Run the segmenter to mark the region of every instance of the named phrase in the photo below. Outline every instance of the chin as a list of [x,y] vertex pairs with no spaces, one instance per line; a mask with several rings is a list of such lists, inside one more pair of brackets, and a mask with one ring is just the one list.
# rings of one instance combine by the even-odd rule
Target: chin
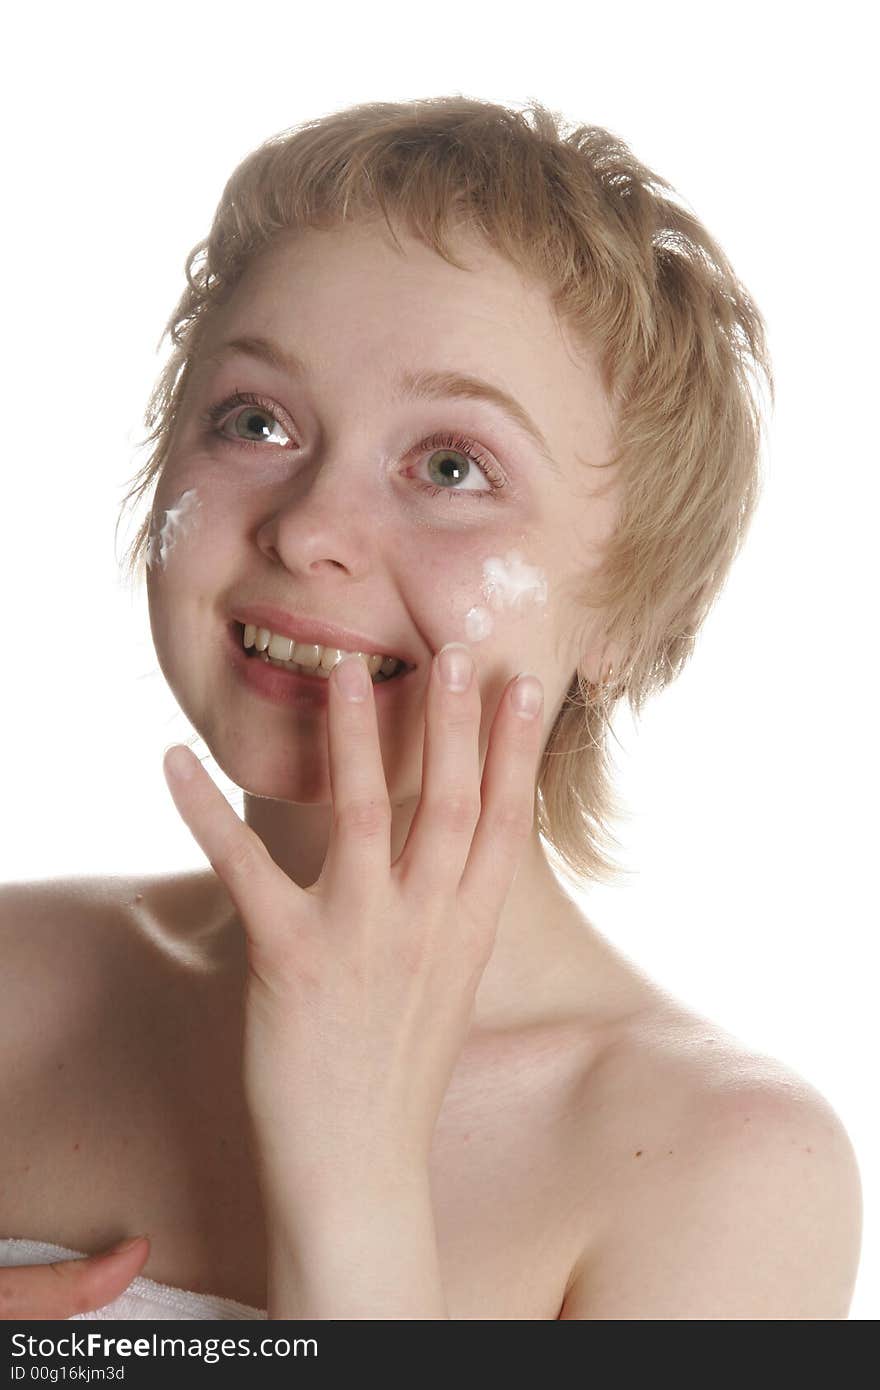
[[[297,758],[292,749],[288,766],[282,766],[275,749],[256,739],[252,748],[246,739],[238,737],[230,740],[206,740],[211,756],[224,775],[243,791],[255,796],[309,805],[330,804],[331,788],[328,769],[324,760]],[[226,752],[230,743],[235,751]]]

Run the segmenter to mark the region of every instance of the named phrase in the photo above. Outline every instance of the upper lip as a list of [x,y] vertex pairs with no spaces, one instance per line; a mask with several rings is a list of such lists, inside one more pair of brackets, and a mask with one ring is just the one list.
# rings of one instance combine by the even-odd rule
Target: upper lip
[[239,622],[265,628],[276,634],[288,637],[302,643],[314,644],[353,652],[376,653],[397,658],[411,668],[416,664],[395,640],[376,637],[328,622],[286,610],[269,603],[258,603],[237,605],[232,616]]

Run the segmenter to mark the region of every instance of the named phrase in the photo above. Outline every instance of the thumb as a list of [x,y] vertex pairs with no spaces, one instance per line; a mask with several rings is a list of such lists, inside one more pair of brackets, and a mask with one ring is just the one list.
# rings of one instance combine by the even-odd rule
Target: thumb
[[257,947],[269,947],[279,901],[303,893],[274,861],[260,838],[238,815],[192,751],[184,745],[176,744],[165,751],[163,769],[167,785],[178,812],[230,895],[251,944]]
[[100,1308],[113,1301],[131,1282],[143,1266],[150,1250],[149,1238],[142,1236],[124,1241],[97,1255],[57,1261],[43,1265],[7,1267],[0,1269],[0,1320],[65,1320],[76,1314]]

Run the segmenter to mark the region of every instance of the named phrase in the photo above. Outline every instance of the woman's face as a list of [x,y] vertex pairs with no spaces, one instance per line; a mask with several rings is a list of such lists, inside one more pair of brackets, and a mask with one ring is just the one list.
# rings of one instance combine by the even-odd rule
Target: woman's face
[[[610,414],[595,364],[578,355],[554,319],[547,294],[475,239],[456,238],[452,249],[472,270],[459,270],[413,238],[401,234],[402,257],[382,223],[286,236],[255,260],[212,322],[189,381],[171,452],[154,498],[147,582],[152,630],[160,666],[185,714],[231,780],[256,795],[297,802],[329,802],[326,687],[305,681],[293,704],[275,704],[253,690],[232,650],[233,622],[242,607],[264,604],[353,629],[373,640],[372,651],[406,655],[416,670],[375,690],[379,731],[392,802],[419,797],[425,699],[433,654],[451,640],[470,644],[484,701],[479,754],[483,758],[498,701],[508,680],[525,669],[540,675],[545,691],[545,735],[549,732],[578,663],[581,614],[571,604],[578,576],[597,565],[613,524],[613,502],[590,496],[608,474],[594,469],[612,449]],[[268,340],[301,365],[298,372],[223,346],[242,338]],[[519,403],[519,421],[498,404],[451,382],[451,377],[476,377]],[[436,385],[417,396],[410,388],[430,375]],[[222,417],[211,423],[205,413],[226,403]],[[522,421],[527,417],[543,438],[546,451]]]

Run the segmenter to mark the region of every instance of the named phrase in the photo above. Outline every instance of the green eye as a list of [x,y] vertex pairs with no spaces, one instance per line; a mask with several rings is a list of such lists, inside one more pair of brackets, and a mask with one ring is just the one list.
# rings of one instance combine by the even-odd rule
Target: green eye
[[[435,497],[446,493],[450,498],[463,495],[482,500],[493,495],[506,486],[506,480],[493,460],[475,442],[464,436],[440,432],[421,442],[413,452],[419,455],[429,453],[431,460],[438,455],[463,456],[478,469],[489,485],[482,488],[436,486],[418,479],[413,479],[419,487]],[[262,416],[278,423],[277,407],[271,402],[253,394],[237,391],[234,395],[210,407],[203,416],[203,423],[213,436],[234,447],[260,448],[267,444],[278,443],[272,437],[272,431],[264,429],[262,439],[248,439],[238,434],[233,438],[221,426],[229,422],[227,418],[237,407],[250,406],[250,411],[239,410],[234,417],[234,425],[243,419],[248,423]],[[457,476],[446,480],[454,483],[470,477],[470,468],[465,473],[460,464],[454,464]],[[284,439],[291,439],[284,429]]]

